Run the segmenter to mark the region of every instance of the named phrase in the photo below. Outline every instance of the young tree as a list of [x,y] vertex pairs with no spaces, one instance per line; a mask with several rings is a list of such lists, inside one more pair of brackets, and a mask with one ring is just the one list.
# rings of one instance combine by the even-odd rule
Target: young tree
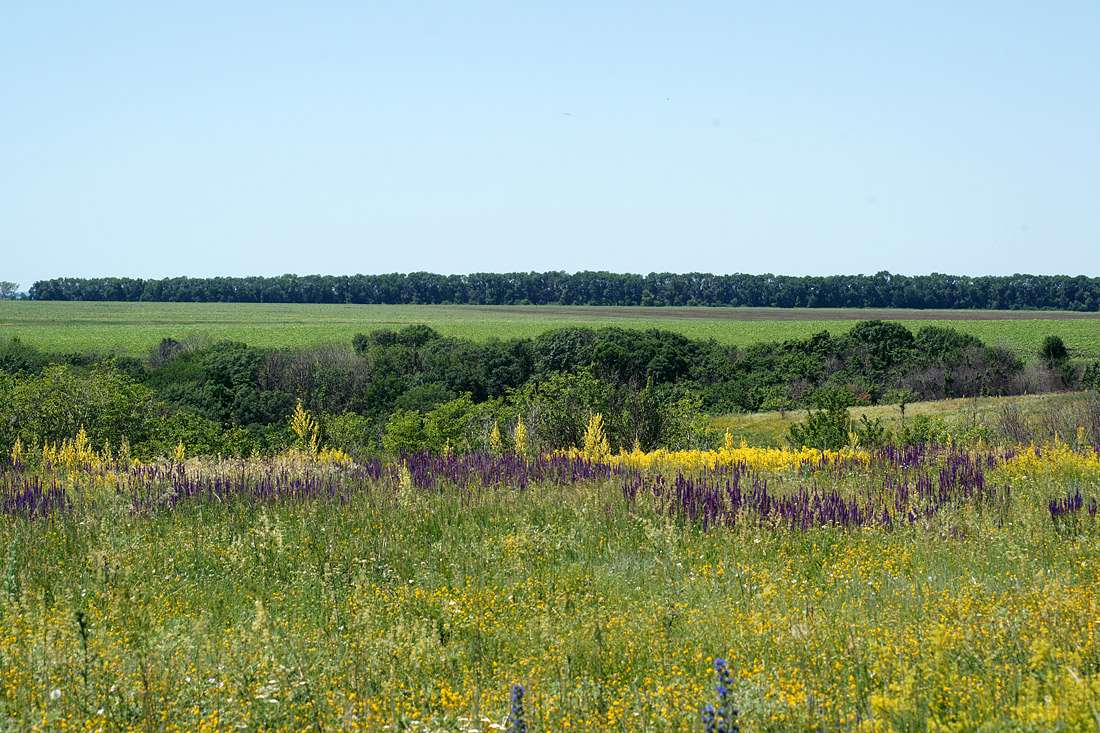
[[1044,339],[1040,352],[1040,357],[1049,363],[1054,364],[1059,364],[1068,360],[1068,350],[1060,336],[1054,335],[1048,335]]

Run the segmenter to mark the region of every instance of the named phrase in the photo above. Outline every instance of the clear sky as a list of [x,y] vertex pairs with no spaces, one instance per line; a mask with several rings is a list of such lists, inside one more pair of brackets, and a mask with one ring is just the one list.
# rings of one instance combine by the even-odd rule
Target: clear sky
[[571,2],[189,2],[7,2],[0,12],[0,278],[22,283],[59,276],[177,276],[579,270],[824,274],[864,272],[994,274],[1100,274],[1100,2]]

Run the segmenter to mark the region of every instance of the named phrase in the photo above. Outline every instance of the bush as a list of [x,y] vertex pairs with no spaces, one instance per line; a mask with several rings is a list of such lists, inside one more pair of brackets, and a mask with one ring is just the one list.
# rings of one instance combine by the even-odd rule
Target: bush
[[1039,353],[1040,358],[1051,364],[1060,364],[1068,359],[1068,350],[1060,336],[1054,335],[1049,335],[1045,337]]
[[465,451],[469,443],[468,434],[476,408],[468,394],[438,406],[425,415],[415,410],[397,410],[390,415],[386,422],[382,439],[383,448],[391,454],[412,453],[428,450],[439,452],[449,448],[458,452]]
[[17,336],[4,340],[0,340],[0,371],[12,374],[23,372],[29,374],[37,374],[52,361],[49,355],[30,345],[23,343]]
[[38,375],[23,377],[10,377],[0,382],[0,406],[4,410],[0,422],[0,448],[9,449],[17,436],[27,445],[38,445],[72,439],[83,426],[93,446],[100,449],[108,441],[117,447],[125,437],[134,446],[149,439],[155,424],[153,392],[106,364],[101,364],[85,375],[68,366],[48,366]]
[[853,430],[853,424],[847,408],[848,404],[843,395],[847,390],[832,389],[820,391],[817,396],[818,410],[809,412],[805,421],[789,427],[789,443],[794,448],[810,447],[825,450],[836,450],[848,444]]

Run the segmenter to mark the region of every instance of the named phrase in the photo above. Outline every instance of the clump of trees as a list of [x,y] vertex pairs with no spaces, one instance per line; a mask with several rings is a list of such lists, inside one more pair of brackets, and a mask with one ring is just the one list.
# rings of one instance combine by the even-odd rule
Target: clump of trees
[[530,339],[475,341],[444,336],[425,325],[358,334],[350,344],[299,350],[253,348],[239,342],[161,341],[145,359],[49,354],[14,339],[0,341],[0,449],[7,449],[18,437],[25,446],[71,437],[82,424],[94,440],[117,442],[125,436],[137,455],[164,454],[181,442],[194,452],[242,455],[280,451],[294,441],[287,424],[298,400],[318,419],[325,443],[357,452],[435,450],[552,450],[580,446],[589,420],[599,414],[610,450],[707,445],[706,415],[739,411],[811,409],[809,420],[792,434],[792,441],[825,448],[849,442],[854,435],[866,446],[884,440],[880,426],[847,421],[848,406],[884,403],[904,405],[915,400],[1005,394],[1100,384],[1096,364],[1080,370],[1059,340],[1047,339],[1037,360],[1026,366],[1018,354],[947,327],[925,326],[915,333],[894,322],[864,321],[839,337],[823,331],[807,338],[757,344],[740,349],[661,330],[559,328]]
[[15,299],[21,295],[19,292],[19,284],[11,281],[0,281],[0,300],[11,300]]

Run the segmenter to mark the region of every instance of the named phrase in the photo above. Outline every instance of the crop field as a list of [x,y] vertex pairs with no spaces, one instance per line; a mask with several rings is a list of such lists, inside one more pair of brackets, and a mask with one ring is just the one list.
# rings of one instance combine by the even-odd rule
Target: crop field
[[[1100,531],[1096,524],[1100,459],[1088,445],[962,451],[926,448],[826,453],[739,447],[731,440],[719,451],[674,453],[430,456],[364,462],[300,453],[242,462],[195,458],[140,465],[77,440],[41,457],[17,453],[0,461],[0,727],[7,729],[153,730],[700,731],[706,705],[732,712],[744,731],[1094,730],[1100,698]],[[523,685],[522,714],[511,695]],[[716,668],[729,674],[716,691]]]
[[834,334],[845,332],[855,321],[876,318],[895,319],[914,330],[923,325],[946,325],[974,334],[990,345],[1006,344],[1026,354],[1034,354],[1047,335],[1060,335],[1074,358],[1100,359],[1100,314],[1005,311],[821,310],[809,309],[560,307],[546,306],[430,306],[70,302],[0,301],[0,336],[17,336],[26,342],[52,351],[143,356],[166,336],[181,340],[197,335],[210,340],[235,340],[259,347],[302,347],[335,343],[350,344],[352,336],[378,328],[424,323],[447,335],[483,340],[491,338],[532,337],[553,327],[618,325],[636,328],[663,328],[690,336],[741,346],[764,341],[805,337],[825,329]]

